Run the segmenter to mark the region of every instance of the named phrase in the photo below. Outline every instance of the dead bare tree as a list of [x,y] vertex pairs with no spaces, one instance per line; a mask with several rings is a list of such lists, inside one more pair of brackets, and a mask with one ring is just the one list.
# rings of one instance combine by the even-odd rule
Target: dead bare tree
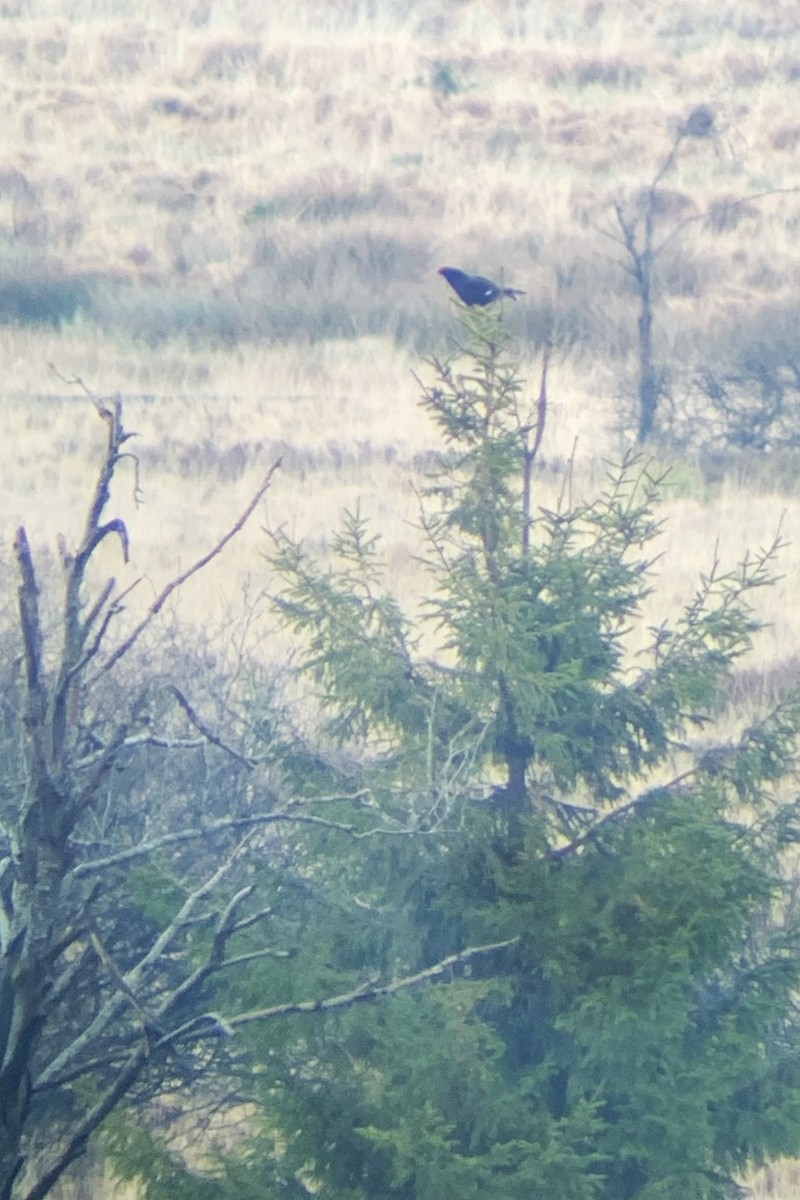
[[[404,979],[369,981],[349,993],[247,1012],[219,1013],[208,1009],[210,980],[258,960],[287,958],[294,950],[275,933],[245,866],[256,855],[262,860],[291,827],[320,827],[354,839],[378,832],[414,833],[387,820],[364,792],[302,799],[284,796],[255,756],[229,743],[205,721],[179,687],[161,688],[160,710],[147,681],[123,673],[174,590],[217,557],[243,527],[271,484],[280,462],[273,463],[246,509],[209,553],[167,585],[132,629],[122,628],[126,597],[113,578],[95,584],[98,549],[111,540],[128,557],[128,534],[122,519],[106,516],[114,476],[129,454],[120,401],[94,404],[108,434],[79,545],[72,552],[62,545],[63,594],[55,624],[43,615],[40,573],[24,526],[15,539],[19,602],[18,693],[10,686],[3,713],[10,725],[18,708],[19,720],[6,741],[10,758],[0,786],[0,1200],[41,1200],[85,1148],[110,1112],[123,1102],[151,1098],[205,1071],[240,1026],[293,1013],[345,1007],[444,976],[460,963],[499,947],[476,946]],[[198,748],[219,760],[219,772],[237,796],[224,810],[194,805],[188,818],[173,811],[151,779],[152,803],[118,804],[122,778],[147,776],[153,755],[196,753]],[[171,884],[158,904],[143,904],[141,870],[158,866]],[[176,702],[171,715],[183,723],[180,736],[159,727],[166,693]]]
[[638,379],[637,390],[639,415],[636,441],[643,444],[652,433],[661,392],[661,385],[654,355],[653,340],[654,305],[656,281],[655,270],[659,257],[679,229],[674,228],[659,241],[656,236],[658,220],[662,213],[661,184],[674,168],[682,141],[687,137],[712,137],[714,129],[714,119],[711,110],[702,105],[703,120],[691,121],[695,113],[677,130],[672,145],[649,185],[643,188],[633,205],[625,205],[617,200],[613,206],[620,234],[607,234],[624,249],[623,269],[633,279],[638,301],[637,329],[638,343]]
[[[688,226],[707,219],[710,211],[694,212],[685,217],[673,210],[669,193],[662,186],[677,164],[681,148],[687,140],[709,140],[716,148],[718,135],[715,113],[709,105],[699,105],[690,112],[686,120],[678,125],[668,151],[649,184],[640,189],[632,199],[613,203],[617,229],[600,231],[622,249],[621,266],[632,280],[638,301],[637,324],[637,348],[638,368],[637,391],[638,408],[637,443],[645,443],[654,431],[658,407],[664,390],[663,373],[656,360],[653,331],[658,292],[658,264],[665,251]],[[799,190],[793,187],[750,194],[730,203],[727,208],[732,209],[777,194]]]

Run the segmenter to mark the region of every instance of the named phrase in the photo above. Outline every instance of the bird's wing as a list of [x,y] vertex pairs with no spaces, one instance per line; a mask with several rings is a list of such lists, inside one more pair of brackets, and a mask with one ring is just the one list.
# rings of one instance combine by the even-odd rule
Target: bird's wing
[[471,281],[475,294],[485,301],[489,301],[497,295],[499,290],[496,284],[492,281],[484,277],[478,276],[473,276]]

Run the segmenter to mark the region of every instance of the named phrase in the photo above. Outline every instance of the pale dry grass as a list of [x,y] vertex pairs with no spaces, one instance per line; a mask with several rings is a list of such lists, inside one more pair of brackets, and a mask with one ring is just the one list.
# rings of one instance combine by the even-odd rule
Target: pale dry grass
[[753,1173],[745,1182],[752,1200],[795,1200],[800,1194],[800,1164],[795,1160],[782,1159],[768,1165]]
[[[0,133],[0,232],[9,237],[9,255],[23,250],[109,291],[96,307],[115,330],[124,324],[124,305],[151,339],[158,335],[157,293],[140,289],[172,288],[172,308],[184,297],[189,325],[216,329],[233,320],[239,333],[275,328],[264,314],[276,297],[308,327],[326,333],[325,306],[341,305],[358,335],[380,306],[383,327],[402,336],[416,298],[416,320],[431,320],[441,304],[441,285],[431,270],[441,259],[492,272],[505,268],[528,285],[532,305],[567,312],[578,306],[591,318],[595,342],[628,353],[633,314],[616,247],[603,241],[614,199],[647,183],[666,154],[678,124],[696,102],[715,105],[719,136],[685,144],[670,186],[696,214],[732,195],[795,186],[794,149],[800,130],[787,105],[800,55],[800,39],[784,7],[756,4],[631,5],[437,2],[383,6],[375,18],[360,3],[300,4],[279,11],[250,4],[180,3],[166,22],[161,11],[142,3],[128,20],[110,3],[86,6],[77,16],[64,1],[20,6],[0,37],[0,62],[9,85]],[[752,209],[746,231],[699,227],[686,235],[664,303],[668,343],[690,339],[697,350],[713,321],[724,339],[743,318],[735,299],[790,298],[798,266],[794,234],[800,205],[793,195],[766,199]]]
[[[198,609],[208,616],[208,595],[219,594],[222,605],[243,591],[246,583],[267,577],[260,555],[268,548],[262,527],[285,528],[323,553],[344,509],[360,508],[381,532],[391,580],[401,591],[417,595],[425,582],[414,556],[420,551],[417,489],[423,485],[432,454],[442,447],[437,431],[421,407],[415,371],[432,378],[430,369],[382,338],[335,344],[262,346],[245,350],[182,350],[174,345],[152,351],[101,339],[87,340],[80,328],[60,333],[0,332],[0,351],[9,365],[7,389],[0,397],[0,473],[4,481],[5,536],[9,541],[17,525],[24,522],[33,541],[54,553],[59,533],[73,544],[81,527],[94,467],[102,451],[104,430],[82,388],[64,380],[76,375],[89,387],[101,380],[101,395],[121,394],[127,427],[138,435],[129,445],[139,461],[140,504],[134,502],[134,469],[121,469],[113,502],[129,527],[133,556],[127,576],[146,575],[154,590],[201,555],[243,508],[268,468],[280,456],[284,463],[258,517],[196,588]],[[601,377],[589,396],[583,392],[587,379],[568,362],[556,361],[550,377],[550,423],[543,447],[542,504],[553,504],[562,488],[567,459],[573,458],[587,489],[597,486],[600,471],[591,465],[603,449],[614,458],[617,443],[602,431],[613,426],[614,401]],[[532,402],[539,387],[539,363],[528,363],[528,393]]]
[[[115,546],[108,545],[105,565],[124,585],[141,576],[144,581],[130,603],[132,615],[213,544],[247,503],[267,469],[279,456],[284,462],[258,515],[212,568],[187,588],[178,609],[188,621],[210,624],[272,584],[264,558],[271,545],[264,529],[286,529],[324,559],[343,511],[359,509],[381,534],[390,585],[413,608],[430,585],[418,557],[424,549],[419,526],[419,491],[441,442],[431,421],[418,404],[419,387],[411,371],[431,372],[388,342],[376,339],[334,345],[258,347],[248,352],[182,350],[174,346],[151,352],[101,341],[85,345],[79,333],[55,335],[5,332],[0,341],[15,386],[0,397],[0,473],[4,481],[5,555],[16,525],[24,522],[35,545],[53,562],[59,534],[72,544],[79,535],[94,469],[102,451],[104,428],[80,387],[67,385],[48,365],[54,358],[89,383],[96,377],[123,396],[126,426],[138,436],[129,444],[138,461],[139,499],[136,503],[133,465],[120,469],[113,507],[125,520],[131,537],[131,563],[123,570]],[[780,525],[788,543],[776,568],[786,578],[757,596],[758,612],[769,625],[759,637],[756,659],[769,671],[798,640],[800,618],[791,598],[800,546],[791,540],[800,520],[800,497],[772,494],[729,482],[708,493],[698,472],[689,479],[694,495],[667,495],[655,588],[642,629],[673,615],[688,601],[716,553],[730,569],[750,550],[770,543]],[[606,465],[620,460],[625,442],[612,434],[619,407],[608,376],[586,391],[587,373],[557,359],[549,378],[550,416],[533,494],[536,506],[554,507],[568,485],[574,500],[595,496],[603,484]],[[538,362],[527,363],[529,397],[538,393]]]
[[[412,605],[422,597],[429,583],[417,557],[422,550],[417,492],[441,443],[435,427],[418,404],[419,389],[412,370],[430,376],[430,369],[383,339],[204,351],[170,346],[152,351],[103,339],[88,340],[79,327],[59,334],[3,331],[0,346],[7,368],[7,389],[0,397],[0,473],[4,482],[4,552],[7,557],[14,528],[24,522],[35,545],[54,561],[58,534],[73,544],[82,525],[90,482],[103,445],[104,429],[83,391],[57,375],[76,374],[89,386],[102,380],[102,394],[122,394],[127,427],[138,435],[129,445],[138,460],[140,502],[135,502],[133,467],[120,471],[113,503],[131,532],[132,562],[124,571],[110,547],[107,565],[123,584],[142,576],[138,603],[149,602],[165,583],[205,552],[242,510],[268,468],[280,456],[284,462],[258,516],[209,572],[189,587],[180,607],[185,618],[207,623],[271,582],[263,557],[270,544],[263,530],[285,528],[324,557],[343,510],[360,508],[380,532],[391,585]],[[692,497],[667,498],[656,592],[648,607],[647,623],[656,623],[686,603],[717,547],[722,564],[733,566],[748,550],[769,543],[781,522],[788,545],[781,554],[779,570],[787,579],[758,596],[759,611],[770,626],[759,638],[758,658],[768,670],[798,641],[799,616],[791,598],[800,547],[791,541],[800,520],[800,498],[763,494],[733,482],[707,495],[698,473]],[[602,486],[605,466],[621,459],[625,441],[613,433],[621,407],[610,375],[578,369],[570,360],[556,359],[549,378],[550,414],[534,491],[536,505],[555,506],[571,469],[573,498],[589,498]],[[531,400],[539,390],[539,363],[522,364]]]
[[119,391],[124,397],[126,427],[139,435],[129,445],[139,461],[140,504],[135,504],[133,468],[120,470],[114,501],[129,528],[133,551],[129,574],[145,573],[156,590],[173,574],[184,569],[216,540],[244,507],[272,463],[281,456],[284,464],[261,512],[226,555],[198,587],[198,603],[205,605],[209,591],[239,595],[246,575],[264,573],[258,563],[267,543],[260,526],[283,527],[323,548],[340,508],[361,505],[381,524],[391,558],[402,558],[415,505],[411,486],[415,459],[436,443],[430,423],[416,405],[417,388],[407,356],[385,343],[362,341],[336,348],[322,343],[299,357],[284,347],[263,347],[249,355],[222,352],[201,356],[172,349],[148,354],[97,343],[86,347],[63,338],[56,349],[52,338],[5,334],[5,359],[13,364],[13,386],[0,399],[0,472],[4,481],[5,538],[23,521],[35,543],[54,550],[58,533],[73,543],[81,526],[93,470],[103,447],[104,428],[80,388],[67,386],[47,365],[52,358],[88,383],[102,378],[105,394]]

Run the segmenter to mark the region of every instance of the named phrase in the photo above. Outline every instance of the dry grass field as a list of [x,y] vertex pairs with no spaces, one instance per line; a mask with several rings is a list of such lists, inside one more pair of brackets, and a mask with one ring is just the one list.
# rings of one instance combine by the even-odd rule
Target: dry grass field
[[[279,454],[284,462],[259,516],[206,577],[177,603],[180,620],[206,625],[241,612],[268,583],[263,527],[284,524],[324,552],[339,510],[360,504],[382,533],[391,583],[410,602],[422,590],[414,485],[439,440],[417,403],[421,355],[447,352],[456,318],[437,266],[445,262],[505,279],[528,294],[507,312],[523,369],[536,393],[542,338],[555,339],[550,411],[537,486],[541,502],[553,502],[574,449],[576,486],[589,493],[601,486],[603,458],[618,459],[630,438],[636,339],[636,299],[614,221],[614,203],[631,204],[652,181],[688,114],[701,103],[714,110],[713,136],[685,140],[669,179],[659,228],[672,237],[659,260],[655,348],[679,395],[701,364],[724,364],[745,346],[791,348],[800,324],[800,13],[792,0],[298,0],[173,0],[1,0],[0,19],[0,452],[2,559],[8,559],[15,526],[24,520],[41,556],[55,561],[57,535],[77,529],[103,430],[75,376],[98,395],[120,393],[140,464],[141,505],[134,504],[133,473],[120,475],[115,502],[130,527],[133,560],[120,581],[142,576],[144,601],[223,533]],[[687,600],[716,551],[730,564],[784,528],[783,581],[762,598],[765,621],[740,698],[740,714],[796,670],[800,615],[794,604],[800,556],[800,455],[729,457],[710,476],[692,447],[675,469],[652,615],[657,620]],[[762,1194],[798,1195],[787,1169]]]
[[[544,460],[563,463],[578,436],[578,460],[594,487],[600,454],[619,455],[634,373],[635,302],[614,232],[613,207],[651,181],[688,111],[703,102],[715,109],[715,137],[685,142],[670,181],[671,220],[695,216],[665,254],[657,313],[657,349],[670,370],[688,369],[701,352],[721,361],[744,341],[794,326],[800,258],[793,235],[800,211],[794,163],[800,127],[791,103],[800,84],[800,28],[790,3],[627,4],[437,0],[406,4],[303,0],[287,9],[274,3],[177,3],[166,20],[160,5],[70,4],[65,0],[7,0],[0,11],[0,112],[0,343],[6,368],[0,416],[6,526],[23,517],[45,541],[77,515],[96,423],[81,391],[58,378],[76,375],[97,392],[121,391],[142,462],[145,505],[131,516],[137,568],[159,579],[188,560],[239,506],[278,452],[287,464],[269,498],[268,517],[322,540],[337,508],[360,500],[385,531],[389,561],[401,576],[415,547],[410,479],[437,437],[416,406],[419,354],[446,348],[455,320],[436,266],[445,261],[507,277],[529,293],[511,314],[524,367],[535,381],[537,346],[547,330],[559,343]],[[724,555],[762,537],[786,508],[789,538],[795,509],[793,463],[780,472],[782,498],[771,499],[776,473],[753,467],[675,510],[669,535],[681,552],[668,569],[670,599],[680,596],[720,535]],[[259,539],[255,536],[227,565],[234,591]],[[777,193],[729,211],[731,198]],[[780,628],[775,644],[789,645],[789,628]]]

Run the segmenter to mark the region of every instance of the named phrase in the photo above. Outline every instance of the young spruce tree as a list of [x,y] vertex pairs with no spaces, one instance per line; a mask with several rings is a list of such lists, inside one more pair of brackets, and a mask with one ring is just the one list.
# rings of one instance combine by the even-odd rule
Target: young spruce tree
[[[442,986],[323,1018],[302,1018],[281,1041],[252,1043],[264,1062],[264,1139],[218,1188],[238,1199],[320,1194],[332,1200],[660,1200],[698,1200],[729,1195],[746,1164],[800,1149],[800,1056],[795,1006],[798,960],[792,892],[784,883],[785,853],[798,836],[793,795],[800,703],[792,698],[720,752],[693,753],[684,740],[718,711],[731,670],[758,627],[750,595],[770,583],[777,542],[727,573],[715,564],[682,614],[650,631],[644,652],[631,650],[657,557],[659,481],[632,458],[611,472],[599,499],[573,502],[568,481],[560,504],[535,507],[535,462],[547,411],[546,368],[537,402],[529,408],[499,312],[462,313],[466,350],[454,362],[432,361],[422,400],[448,442],[438,471],[421,499],[429,552],[430,596],[421,622],[411,622],[384,587],[377,541],[360,515],[347,516],[329,570],[287,537],[278,539],[273,565],[283,581],[278,607],[301,638],[300,672],[313,684],[324,716],[322,739],[343,749],[313,757],[286,741],[281,751],[299,789],[331,788],[327,775],[341,772],[398,815],[398,838],[386,838],[372,855],[313,869],[363,916],[334,928],[322,918],[302,967],[308,976],[346,973],[372,959],[378,970],[419,968],[478,939],[517,937],[516,944]],[[400,836],[412,822],[420,837]]]

